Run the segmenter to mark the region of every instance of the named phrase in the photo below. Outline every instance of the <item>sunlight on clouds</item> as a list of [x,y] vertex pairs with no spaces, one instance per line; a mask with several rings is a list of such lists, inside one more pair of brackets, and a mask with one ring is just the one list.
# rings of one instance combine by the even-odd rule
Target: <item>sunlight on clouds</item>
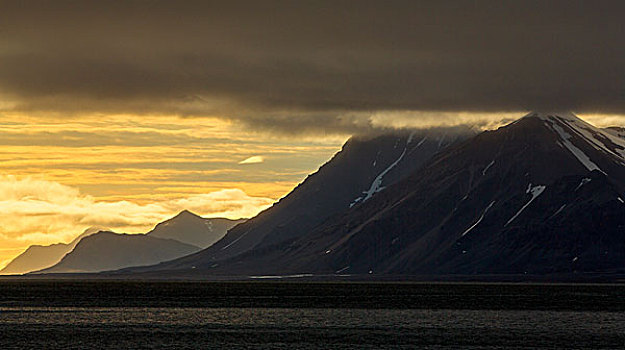
[[616,126],[625,127],[625,115],[607,114],[580,114],[579,116],[583,119],[592,124],[598,127],[605,127]]
[[100,201],[88,195],[83,194],[75,188],[50,181],[30,177],[2,176],[0,180],[0,241],[10,243],[3,245],[7,251],[0,251],[0,259],[16,255],[15,247],[25,248],[31,244],[48,244],[70,241],[86,229],[93,226],[106,226],[117,232],[135,233],[148,231],[157,223],[175,215],[182,210],[187,209],[207,217],[222,217],[233,218],[250,217],[267,208],[275,201],[271,198],[253,197],[238,189],[223,189],[214,192],[158,201],[147,204],[139,204],[125,200],[113,202]]
[[271,206],[274,201],[270,198],[256,197],[252,197],[248,195],[240,189],[224,189],[211,193],[194,195],[189,197],[167,201],[160,204],[171,211],[178,212],[184,208],[199,213],[211,213],[207,216],[216,217],[223,217],[235,219],[253,217],[261,211]]
[[[372,113],[370,117],[371,124],[375,127],[382,128],[386,127],[397,128],[427,128],[445,126],[471,125],[483,130],[492,130],[509,123],[517,119],[531,111],[519,112],[455,112],[433,111],[384,111]],[[625,116],[612,114],[578,114],[581,118],[598,127],[619,126],[625,125]]]
[[373,127],[407,128],[419,128],[448,127],[464,125],[471,125],[483,130],[494,129],[521,117],[524,113],[514,112],[504,112],[500,113],[484,112],[455,112],[433,111],[385,111],[373,113],[370,118]]
[[247,158],[239,162],[238,164],[255,164],[262,163],[264,162],[264,158],[261,156],[253,156],[248,158]]
[[[244,129],[238,123],[211,118],[180,118],[175,116],[125,115],[86,115],[78,117],[57,117],[0,113],[0,175],[0,207],[2,217],[0,231],[0,260],[10,260],[32,244],[50,244],[70,241],[89,226],[105,226],[120,232],[145,232],[157,223],[186,208],[203,216],[238,218],[253,216],[286,194],[296,185],[339,150],[346,137],[308,138],[267,137]],[[239,160],[249,158],[251,154],[263,154],[263,162],[257,163],[253,173],[238,165]]]
[[[45,179],[78,188],[83,192],[99,198],[130,198],[156,196],[183,196],[226,188],[239,188],[252,195],[278,199],[339,150],[344,138],[310,140],[260,137],[256,134],[245,130],[235,123],[211,118],[180,118],[173,116],[135,116],[129,115],[85,116],[81,118],[47,118],[14,114],[4,115],[0,130],[0,173],[24,176],[44,175]],[[267,154],[272,160],[250,173],[236,165],[239,161],[248,157],[250,153]],[[165,189],[178,188],[184,192],[161,192]]]

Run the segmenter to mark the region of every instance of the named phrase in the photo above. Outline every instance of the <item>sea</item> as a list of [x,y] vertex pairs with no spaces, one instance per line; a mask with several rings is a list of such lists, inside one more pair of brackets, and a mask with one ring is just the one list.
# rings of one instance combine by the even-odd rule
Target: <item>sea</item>
[[461,349],[625,349],[625,285],[530,284],[413,283],[205,282],[53,281],[0,281],[0,349]]

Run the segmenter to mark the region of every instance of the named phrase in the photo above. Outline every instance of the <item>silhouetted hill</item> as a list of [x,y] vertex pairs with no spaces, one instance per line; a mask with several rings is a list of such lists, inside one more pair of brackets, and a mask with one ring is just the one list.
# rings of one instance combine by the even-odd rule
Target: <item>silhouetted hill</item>
[[54,244],[48,246],[34,245],[30,246],[27,250],[12,260],[4,269],[0,271],[0,274],[22,274],[43,269],[54,265],[60,261],[66,254],[73,250],[77,243],[83,238],[102,230],[102,228],[93,227],[86,230],[69,244],[62,243]]
[[71,252],[66,255],[60,262],[49,268],[36,272],[40,273],[96,272],[119,269],[127,267],[149,265],[172,259],[196,252],[201,248],[171,239],[164,239],[141,234],[119,234],[111,232],[102,231],[81,240]]
[[176,216],[170,219],[156,225],[154,229],[146,234],[153,237],[173,239],[202,248],[207,248],[223,237],[229,229],[246,220],[233,220],[222,218],[203,218],[189,211],[185,210]]

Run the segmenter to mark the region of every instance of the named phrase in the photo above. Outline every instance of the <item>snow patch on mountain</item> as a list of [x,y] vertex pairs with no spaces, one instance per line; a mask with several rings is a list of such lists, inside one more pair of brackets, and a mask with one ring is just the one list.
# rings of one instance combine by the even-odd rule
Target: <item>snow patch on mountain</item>
[[385,175],[401,162],[406,153],[406,147],[404,149],[398,158],[376,177],[368,190],[364,192],[365,197],[362,201],[366,201],[372,197],[376,193],[384,189],[385,188],[381,186],[383,178]]
[[249,228],[247,231],[246,231],[234,240],[225,246],[221,248],[221,250],[225,250],[229,248],[230,247],[235,244],[250,232]]
[[[566,118],[558,118],[571,128],[575,132],[597,150],[613,155],[625,161],[625,140],[608,132],[605,132],[574,116],[570,116]],[[606,143],[611,144],[616,147],[612,150]]]
[[[625,165],[625,140],[618,133],[613,130],[599,129],[574,115],[573,113],[568,112],[566,113],[555,113],[551,114],[537,113],[530,114],[526,117],[536,117],[545,121],[546,124],[554,129],[564,139],[564,135],[559,132],[564,130],[557,124],[558,122],[564,125],[572,132],[588,143],[589,145],[597,150],[617,157],[620,163]],[[564,145],[568,148],[568,140],[572,136],[565,132],[568,136],[564,141]]]
[[493,160],[483,169],[482,174],[483,175],[487,174],[486,173],[495,162],[495,160]]
[[601,130],[609,134],[625,140],[625,128],[621,127],[608,127]]
[[463,237],[473,229],[482,221],[489,209],[493,206],[496,201],[492,201],[485,209],[482,214],[476,222],[470,227],[461,234],[461,237]]
[[546,188],[547,187],[543,185],[531,186],[531,183],[530,183],[526,192],[532,195],[532,197],[509,221],[503,226],[506,227],[518,217],[536,198],[541,195]]
[[567,205],[568,204],[563,204],[555,213],[550,216],[547,220],[551,219],[557,216]]
[[553,122],[546,122],[546,125],[550,126],[561,138],[562,143],[589,171],[597,170],[605,174],[585,153],[570,142],[572,136],[565,131],[562,127]]
[[410,144],[413,140],[414,137],[416,133],[416,131],[414,131],[410,133],[408,138],[407,140],[407,144]]
[[341,273],[349,269],[350,267],[351,266],[348,266],[344,267],[334,272],[337,274]]
[[580,188],[587,183],[589,183],[591,180],[591,178],[583,178],[579,184],[575,189],[574,191],[576,191]]
[[385,175],[401,162],[401,161],[406,154],[408,145],[412,141],[412,137],[409,137],[407,141],[406,145],[403,150],[399,157],[377,176],[370,185],[369,189],[363,192],[364,197],[360,196],[350,203],[349,208],[360,202],[364,202],[371,198],[375,193],[382,191],[385,187],[382,186],[382,182]]
[[209,232],[213,232],[213,225],[212,221],[205,221],[204,223],[208,231]]

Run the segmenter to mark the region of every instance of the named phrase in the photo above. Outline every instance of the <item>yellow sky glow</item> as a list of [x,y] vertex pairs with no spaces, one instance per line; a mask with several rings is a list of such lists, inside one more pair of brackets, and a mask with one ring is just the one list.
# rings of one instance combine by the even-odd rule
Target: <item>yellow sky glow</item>
[[[104,226],[119,232],[144,232],[185,208],[207,217],[222,217],[237,218],[254,216],[287,193],[339,149],[346,137],[309,138],[295,142],[283,137],[269,138],[245,130],[234,123],[213,118],[185,118],[161,116],[86,116],[79,118],[41,118],[5,113],[0,119],[0,268],[32,244],[48,244],[70,241],[90,226]],[[240,160],[261,157],[265,161],[239,165]]]

